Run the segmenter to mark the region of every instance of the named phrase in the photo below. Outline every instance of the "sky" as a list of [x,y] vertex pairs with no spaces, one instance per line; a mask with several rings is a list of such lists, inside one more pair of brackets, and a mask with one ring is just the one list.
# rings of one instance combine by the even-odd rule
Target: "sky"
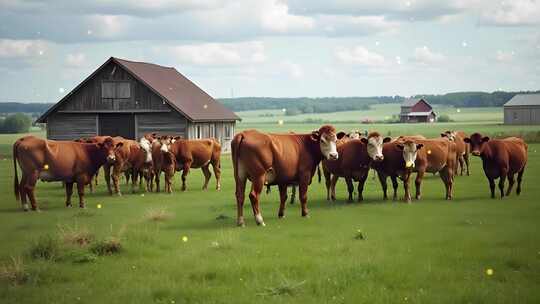
[[368,96],[391,95],[440,94],[459,91],[540,90],[540,0],[450,0],[446,1],[434,0],[235,0],[121,0],[117,1],[97,0],[0,0],[0,101],[37,102],[55,102],[65,95],[111,56],[137,61],[144,61],[174,67],[197,84],[215,98],[254,96],[284,97]]

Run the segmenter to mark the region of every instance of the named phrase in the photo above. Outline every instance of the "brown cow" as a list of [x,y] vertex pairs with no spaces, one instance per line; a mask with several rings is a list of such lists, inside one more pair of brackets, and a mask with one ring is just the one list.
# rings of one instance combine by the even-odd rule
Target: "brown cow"
[[[216,189],[221,190],[221,167],[220,163],[221,151],[221,145],[214,139],[187,140],[177,137],[172,140],[170,144],[166,144],[162,142],[161,150],[164,154],[170,156],[165,159],[169,167],[168,172],[175,170],[182,171],[182,191],[186,191],[186,178],[191,168],[201,168],[205,177],[205,181],[203,186],[203,190],[207,189],[211,174],[209,167],[211,164],[213,169],[216,180]],[[170,190],[172,186],[172,178],[167,179],[166,173],[166,184],[168,184]],[[170,159],[171,153],[174,155],[174,159]]]
[[384,158],[382,151],[383,143],[389,142],[392,139],[388,137],[384,138],[377,132],[372,132],[366,138],[347,140],[339,140],[337,144],[337,151],[341,157],[337,160],[322,160],[322,166],[326,181],[327,195],[327,200],[335,200],[335,186],[339,177],[345,177],[349,194],[348,200],[353,201],[353,185],[352,180],[358,181],[358,201],[363,201],[363,188],[369,172],[370,167],[372,162],[381,162]]
[[310,134],[272,134],[262,133],[256,130],[246,130],[235,135],[231,144],[233,165],[236,187],[237,213],[237,222],[238,226],[244,226],[243,208],[246,183],[248,179],[252,182],[252,188],[249,195],[256,223],[264,226],[264,221],[259,208],[259,202],[260,194],[265,184],[278,185],[280,196],[280,206],[278,215],[281,219],[284,215],[285,202],[287,198],[287,186],[297,184],[299,188],[299,195],[301,204],[302,216],[308,216],[307,201],[307,189],[318,165],[323,158],[330,159],[338,159],[338,154],[336,147],[337,136],[333,126],[325,125]]
[[124,140],[116,144],[116,148],[114,157],[109,158],[109,165],[111,165],[113,169],[112,176],[114,189],[114,193],[120,196],[121,192],[119,186],[119,180],[121,173],[125,173],[127,178],[131,177],[131,190],[134,194],[136,185],[141,172],[146,173],[142,175],[147,179],[147,186],[148,183],[150,167],[152,164],[151,153],[149,153],[141,146],[139,142],[132,140],[124,139]]
[[[84,209],[84,186],[89,183],[99,168],[106,163],[108,157],[114,154],[113,140],[109,137],[101,143],[81,143],[70,141],[59,141],[45,140],[32,136],[26,136],[16,141],[13,146],[13,158],[15,174],[14,181],[14,190],[17,200],[21,199],[24,210],[28,210],[27,198],[29,199],[33,210],[38,209],[34,191],[37,180],[50,181],[65,181],[66,197],[66,206],[71,206],[71,197],[73,190],[73,184],[76,183],[79,197],[79,206]],[[22,171],[22,177],[19,185],[17,171],[17,161]]]
[[417,140],[415,141],[407,139],[404,143],[398,142],[397,146],[402,152],[406,170],[403,179],[404,179],[405,199],[408,202],[412,201],[409,189],[409,179],[412,172],[417,172],[415,183],[416,193],[415,198],[420,200],[421,194],[421,184],[425,172],[438,173],[445,185],[446,197],[449,200],[453,198],[453,184],[455,172],[456,154],[456,144],[445,139],[437,139]]
[[495,179],[499,178],[499,188],[502,200],[504,196],[504,184],[507,177],[509,181],[509,185],[506,193],[507,197],[511,192],[514,185],[514,176],[517,172],[517,181],[518,183],[516,191],[517,196],[521,193],[521,187],[522,179],[528,158],[528,146],[521,138],[511,137],[503,139],[492,139],[485,137],[478,133],[474,133],[469,138],[465,138],[465,142],[470,143],[471,154],[475,156],[479,156],[482,160],[485,174],[488,179],[491,192],[491,197],[495,199]]
[[445,137],[454,142],[455,142],[456,146],[457,160],[456,165],[456,175],[458,171],[457,166],[458,164],[460,168],[460,175],[463,175],[465,169],[468,176],[470,175],[469,164],[469,145],[463,140],[467,137],[465,133],[461,131],[446,131],[443,133],[441,133],[441,137]]

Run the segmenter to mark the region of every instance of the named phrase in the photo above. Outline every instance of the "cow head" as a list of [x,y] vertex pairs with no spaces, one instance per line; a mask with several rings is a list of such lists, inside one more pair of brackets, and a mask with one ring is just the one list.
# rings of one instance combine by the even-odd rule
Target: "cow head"
[[475,156],[480,156],[485,143],[487,143],[490,139],[489,137],[485,136],[483,136],[479,133],[473,133],[469,138],[465,138],[464,141],[469,144],[470,144],[471,153]]
[[173,140],[171,136],[162,136],[158,138],[158,140],[160,144],[160,150],[165,153],[169,152],[170,148],[170,146],[173,142]]
[[338,139],[341,139],[345,135],[344,131],[339,133],[339,138],[336,134],[335,127],[328,125],[324,125],[318,130],[312,132],[310,137],[312,141],[319,143],[320,150],[324,158],[331,160],[335,160],[338,159],[338,155],[336,143]]
[[111,163],[116,161],[116,149],[117,151],[119,145],[122,146],[122,142],[115,145],[113,140],[111,137],[107,137],[103,142],[96,143],[97,146],[105,152],[107,162]]
[[367,151],[370,158],[375,161],[383,161],[384,157],[382,152],[383,144],[388,142],[392,139],[389,137],[385,137],[383,140],[383,137],[377,132],[373,132],[369,134],[367,138],[361,138],[362,142],[367,145]]
[[402,150],[403,156],[403,158],[405,162],[405,168],[410,169],[414,168],[418,150],[420,150],[423,146],[423,144],[417,144],[412,141],[408,140],[404,142],[397,144],[398,149]]
[[145,136],[141,138],[139,142],[139,145],[144,154],[145,158],[145,163],[151,163],[152,161],[152,141],[150,140]]
[[440,137],[445,137],[449,139],[451,141],[455,141],[457,134],[457,132],[453,131],[444,131],[446,132],[439,134],[442,136]]

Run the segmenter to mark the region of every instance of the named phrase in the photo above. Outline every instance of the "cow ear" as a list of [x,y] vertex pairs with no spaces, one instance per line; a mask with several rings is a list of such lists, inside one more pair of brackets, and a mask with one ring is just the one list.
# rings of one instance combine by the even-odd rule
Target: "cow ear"
[[337,133],[337,139],[341,139],[347,135],[345,132],[341,131],[342,132]]
[[417,150],[419,150],[425,145],[421,144],[417,144],[416,146]]
[[174,137],[174,140],[180,140],[181,138],[181,136],[178,136]]
[[397,148],[401,150],[404,150],[404,145],[401,144],[397,144]]
[[97,146],[100,148],[102,148],[106,145],[103,143],[97,143]]
[[368,139],[364,137],[363,137],[360,139],[362,143],[367,144],[368,144]]
[[312,139],[310,140],[317,141],[317,143],[320,139],[320,134],[318,130],[312,132],[310,138]]
[[383,143],[387,143],[391,141],[391,137],[386,137],[383,139]]
[[487,137],[483,137],[482,140],[483,142],[487,142],[491,139],[490,138],[486,136]]
[[471,142],[470,138],[466,137],[468,138],[465,138],[463,139],[465,143],[470,143]]
[[117,143],[115,147],[118,148],[122,147],[124,145],[122,144],[124,143],[121,142]]
[[443,137],[447,137],[447,134],[445,133],[440,133],[440,136]]

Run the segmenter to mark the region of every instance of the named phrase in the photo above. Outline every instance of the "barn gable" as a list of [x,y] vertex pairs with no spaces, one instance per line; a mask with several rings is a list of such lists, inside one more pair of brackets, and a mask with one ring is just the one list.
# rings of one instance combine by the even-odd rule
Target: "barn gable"
[[409,98],[404,101],[401,106],[400,119],[401,122],[430,122],[435,121],[436,115],[432,107],[426,100],[422,98],[418,99],[413,98]]

